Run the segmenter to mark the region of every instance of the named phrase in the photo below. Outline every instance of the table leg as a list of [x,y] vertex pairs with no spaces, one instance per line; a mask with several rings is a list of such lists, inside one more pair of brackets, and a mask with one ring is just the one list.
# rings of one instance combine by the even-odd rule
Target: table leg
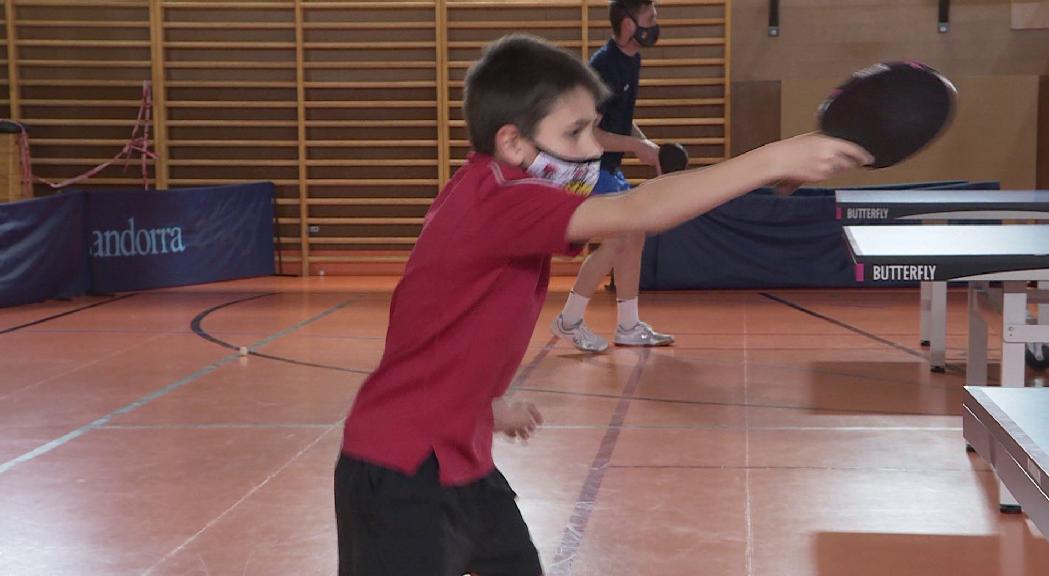
[[946,312],[947,286],[946,282],[930,282],[930,322],[928,335],[930,343],[930,371],[941,373],[945,372],[946,362]]

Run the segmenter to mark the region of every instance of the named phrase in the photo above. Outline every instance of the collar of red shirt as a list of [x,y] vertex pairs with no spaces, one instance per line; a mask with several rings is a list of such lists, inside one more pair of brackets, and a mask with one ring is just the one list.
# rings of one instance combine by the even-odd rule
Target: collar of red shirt
[[471,151],[466,158],[470,164],[481,165],[486,165],[493,162],[502,174],[504,180],[509,181],[530,178],[526,171],[520,167],[505,163],[490,155],[480,153],[475,151]]

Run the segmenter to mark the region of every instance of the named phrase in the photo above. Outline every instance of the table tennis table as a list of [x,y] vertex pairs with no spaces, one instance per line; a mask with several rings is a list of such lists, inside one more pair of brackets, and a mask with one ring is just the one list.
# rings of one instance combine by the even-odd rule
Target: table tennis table
[[[1049,190],[981,190],[910,189],[906,190],[836,190],[836,216],[845,225],[890,224],[895,221],[945,222],[951,220],[986,220],[991,221],[1012,220],[1049,221]],[[946,282],[921,281],[920,331],[922,344],[929,346],[930,369],[935,372],[944,372],[946,365]],[[1049,324],[1049,306],[1042,306],[1039,312],[1039,322]]]
[[932,282],[967,281],[969,289],[969,355],[967,365],[967,385],[986,385],[986,321],[981,311],[979,296],[989,290],[987,284],[992,281],[1002,281],[1002,386],[1023,386],[1025,342],[1049,342],[1049,325],[1027,325],[1026,308],[1028,301],[1040,303],[1045,299],[1045,290],[1027,291],[1028,281],[1049,281],[1049,224],[1010,224],[1005,225],[844,226],[844,231],[856,268],[856,280],[868,284],[889,283],[905,280]]
[[995,388],[966,386],[963,399],[963,432],[965,439],[985,461],[992,466],[999,480],[1001,493],[1016,497],[1011,501],[1000,498],[1001,511],[1012,512],[1023,510],[1043,535],[1049,538],[1049,438],[1049,388]]
[[[981,303],[992,281],[1001,282],[1002,330],[1001,387],[1024,389],[1024,353],[1026,343],[1049,341],[1049,325],[1027,324],[1027,301],[1049,302],[1045,290],[1028,290],[1029,281],[1049,281],[1049,224],[1013,224],[1004,225],[845,226],[844,231],[855,265],[857,281],[874,284],[908,280],[932,282],[960,281],[968,284],[969,312],[968,360],[966,370],[966,383],[970,386],[985,386],[987,382],[987,326]],[[1018,506],[1007,488],[1002,486],[999,503],[1005,508]]]

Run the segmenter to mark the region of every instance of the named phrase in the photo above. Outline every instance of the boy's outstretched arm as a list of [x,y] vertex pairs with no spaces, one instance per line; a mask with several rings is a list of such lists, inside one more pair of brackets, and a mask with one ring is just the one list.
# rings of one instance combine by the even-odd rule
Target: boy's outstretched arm
[[566,235],[569,242],[578,243],[594,238],[630,232],[655,232],[668,229],[764,185],[780,181],[811,182],[827,179],[845,170],[870,163],[874,160],[864,149],[849,142],[817,134],[808,134],[770,144],[708,168],[676,173],[648,181],[629,193],[619,196],[590,198],[577,208],[569,223]]

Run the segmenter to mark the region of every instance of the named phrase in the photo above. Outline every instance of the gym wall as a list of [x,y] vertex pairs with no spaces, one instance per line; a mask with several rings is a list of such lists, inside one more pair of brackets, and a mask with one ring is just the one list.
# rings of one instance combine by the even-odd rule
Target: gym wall
[[[232,1],[166,0],[4,0],[7,99],[1,112],[30,126],[35,171],[47,179],[73,176],[115,155],[126,142],[138,112],[144,80],[152,82],[154,142],[158,160],[149,162],[150,184],[162,188],[267,180],[276,183],[280,264],[285,272],[398,273],[415,241],[425,213],[441,184],[464,161],[468,148],[461,110],[462,82],[468,67],[488,42],[511,31],[539,34],[586,58],[610,37],[606,0],[351,0],[254,0]],[[728,98],[730,14],[725,0],[664,0],[660,5],[664,35],[659,47],[647,52],[637,121],[652,139],[685,143],[696,166],[724,160],[731,144]],[[106,169],[89,186],[142,187],[138,164],[125,173],[122,166]],[[629,161],[627,175],[636,180],[651,176],[651,170]],[[48,187],[37,186],[36,195],[52,194]]]
[[952,0],[948,33],[938,33],[938,3],[926,0],[793,0],[781,2],[780,37],[768,36],[768,0],[733,0],[733,150],[734,155],[769,141],[814,129],[816,107],[831,88],[845,80],[853,71],[881,61],[912,59],[921,61],[945,73],[959,88],[959,113],[947,136],[913,160],[889,170],[859,174],[831,183],[835,185],[886,183],[917,180],[961,179],[1000,180],[1005,188],[1049,187],[1049,137],[1045,125],[1049,120],[1049,98],[1042,77],[1049,76],[1049,27],[1014,29],[1016,5],[1008,0]]

